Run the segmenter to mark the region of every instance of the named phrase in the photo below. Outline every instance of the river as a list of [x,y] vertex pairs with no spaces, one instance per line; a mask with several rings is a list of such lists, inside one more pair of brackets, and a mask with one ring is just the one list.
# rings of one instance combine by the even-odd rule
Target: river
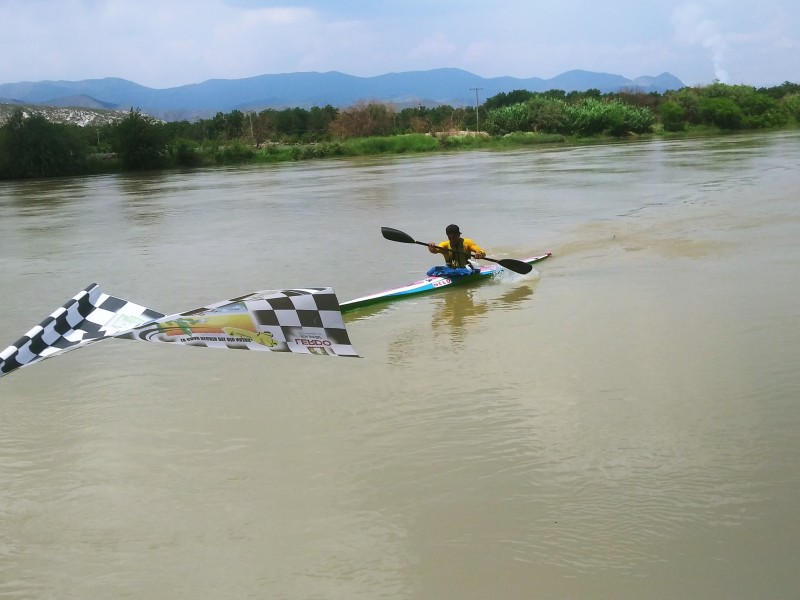
[[508,273],[480,286],[452,290],[345,315],[350,336],[362,359],[208,350],[110,340],[32,366],[0,379],[0,598],[529,599],[789,599],[800,589],[800,371],[797,366],[800,343],[800,131],[697,139],[321,161],[254,167],[0,183],[1,347],[5,347],[92,281],[107,292],[170,314],[255,290],[332,285],[341,301],[416,280],[436,259],[422,247],[383,240],[380,226],[401,229],[420,241],[440,241],[452,221],[497,259],[554,252],[527,276]]

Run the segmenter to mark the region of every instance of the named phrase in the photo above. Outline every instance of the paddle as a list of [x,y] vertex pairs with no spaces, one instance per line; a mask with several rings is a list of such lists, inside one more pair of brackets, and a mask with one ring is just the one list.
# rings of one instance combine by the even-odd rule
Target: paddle
[[[512,271],[522,274],[527,274],[533,269],[532,265],[522,261],[514,259],[495,259],[484,256],[483,260],[494,262]],[[406,243],[411,243],[428,247],[428,243],[417,241],[407,234],[399,230],[387,227],[382,227],[381,230],[383,237],[391,241]],[[454,250],[448,250],[455,253],[468,256],[472,259],[472,256],[460,251]]]

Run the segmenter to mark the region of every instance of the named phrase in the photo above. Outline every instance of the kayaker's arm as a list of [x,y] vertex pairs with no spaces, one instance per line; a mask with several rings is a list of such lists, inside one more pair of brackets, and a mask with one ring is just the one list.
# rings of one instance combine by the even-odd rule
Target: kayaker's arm
[[486,258],[486,252],[476,243],[470,239],[465,239],[465,249],[469,254],[471,258],[482,259]]
[[447,258],[450,254],[452,252],[451,248],[447,244],[447,242],[442,242],[437,244],[430,242],[432,243],[428,243],[428,248],[431,253],[438,254],[443,254]]
[[[483,259],[487,256],[484,250],[475,244],[469,249],[468,255],[470,258]],[[450,252],[451,250],[442,246],[437,245],[431,242],[427,244],[427,245],[430,252],[434,254]]]

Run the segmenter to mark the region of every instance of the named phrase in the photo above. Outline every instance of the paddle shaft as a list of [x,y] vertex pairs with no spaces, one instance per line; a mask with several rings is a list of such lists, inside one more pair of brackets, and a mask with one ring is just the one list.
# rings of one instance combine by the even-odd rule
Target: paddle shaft
[[[473,254],[450,248],[442,248],[436,244],[432,244],[442,252],[451,252],[453,253],[467,256],[469,258],[475,258]],[[414,240],[414,243],[428,247],[429,247],[429,244],[424,242]],[[486,257],[483,258],[490,261],[497,262],[496,260]]]
[[[466,256],[469,258],[476,258],[472,254],[450,248],[443,248],[434,243],[435,247],[439,249],[439,253],[446,252],[450,252]],[[503,259],[499,260],[484,256],[482,260],[490,261],[502,265],[504,261],[512,261],[521,263],[523,266],[528,264],[521,261],[514,261],[514,259]],[[422,245],[428,247],[429,245],[423,242],[415,241],[414,243]]]

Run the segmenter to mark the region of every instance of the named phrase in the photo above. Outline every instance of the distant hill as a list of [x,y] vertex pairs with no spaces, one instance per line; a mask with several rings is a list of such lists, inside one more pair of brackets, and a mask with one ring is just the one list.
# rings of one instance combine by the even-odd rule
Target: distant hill
[[77,95],[75,96],[65,96],[54,99],[47,104],[51,106],[68,107],[78,107],[105,110],[113,110],[118,107],[113,103],[101,101],[86,95]]
[[0,102],[121,110],[138,107],[143,112],[165,120],[177,120],[211,116],[217,112],[260,110],[267,108],[306,108],[329,105],[339,108],[347,107],[359,101],[380,101],[401,106],[474,105],[476,87],[481,101],[498,93],[516,90],[543,91],[558,89],[568,92],[597,89],[604,93],[614,92],[626,89],[660,93],[685,87],[681,81],[669,73],[632,79],[618,75],[577,70],[567,72],[551,79],[502,77],[484,78],[459,69],[443,68],[437,70],[394,73],[371,77],[358,77],[336,72],[310,72],[264,75],[248,78],[228,80],[216,79],[199,83],[164,89],[149,88],[124,79],[110,78],[75,81],[49,81],[0,84]]

